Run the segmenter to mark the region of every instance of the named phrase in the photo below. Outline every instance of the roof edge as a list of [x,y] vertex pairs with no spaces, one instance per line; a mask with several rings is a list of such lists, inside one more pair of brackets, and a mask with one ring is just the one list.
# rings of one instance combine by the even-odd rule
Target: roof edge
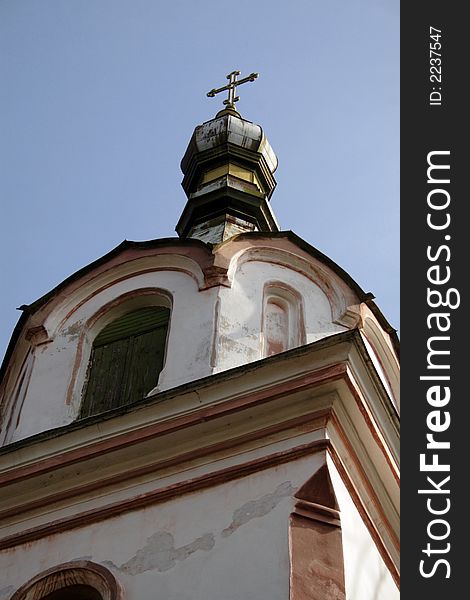
[[400,344],[396,329],[392,326],[374,301],[375,295],[371,292],[365,292],[359,284],[341,267],[334,261],[326,255],[310,244],[291,230],[284,230],[276,232],[249,232],[239,234],[222,243],[227,244],[236,239],[247,239],[255,237],[266,238],[287,238],[300,248],[329,267],[356,293],[360,300],[368,306],[385,332],[390,335],[394,349],[398,357]]
[[0,369],[0,387],[6,373],[8,364],[14,350],[22,329],[29,316],[33,314],[44,305],[59,292],[70,284],[89,272],[105,263],[116,256],[125,251],[131,249],[139,249],[156,248],[167,245],[196,246],[203,248],[210,253],[211,251],[211,246],[197,239],[190,238],[184,239],[177,237],[160,238],[144,241],[136,241],[124,240],[111,250],[102,256],[73,273],[48,292],[30,304],[29,305],[23,304],[17,309],[23,311],[14,329],[6,350]]

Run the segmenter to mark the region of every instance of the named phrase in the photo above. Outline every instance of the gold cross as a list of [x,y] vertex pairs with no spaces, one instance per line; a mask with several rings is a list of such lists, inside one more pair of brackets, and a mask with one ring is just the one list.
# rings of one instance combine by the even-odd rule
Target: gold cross
[[230,108],[235,109],[235,102],[239,101],[239,96],[235,96],[236,87],[247,82],[252,82],[259,77],[259,73],[252,73],[248,76],[238,81],[236,79],[239,74],[240,76],[240,71],[233,71],[225,77],[229,78],[229,83],[226,85],[217,89],[215,88],[209,91],[207,94],[208,97],[213,97],[220,92],[228,90],[228,98],[223,101],[223,104]]

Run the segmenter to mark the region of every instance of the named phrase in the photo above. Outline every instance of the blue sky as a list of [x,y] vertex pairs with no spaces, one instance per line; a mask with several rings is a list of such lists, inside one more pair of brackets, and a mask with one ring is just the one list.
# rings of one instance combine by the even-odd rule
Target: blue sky
[[399,5],[397,0],[302,0],[286,2],[239,0],[235,3],[180,0],[3,0],[0,6],[0,170],[2,293],[0,297],[0,355],[4,353],[19,313],[15,307],[31,303],[75,271],[111,250],[124,239],[141,240],[175,236],[174,228],[185,203],[179,164],[195,126],[213,117],[221,105],[221,98],[206,98],[206,91],[225,84],[225,75],[236,68],[245,75],[257,70],[260,79],[240,87],[240,114],[262,126],[278,156],[277,187],[271,202],[282,229],[291,229],[343,267],[367,291],[375,293],[377,303],[393,326],[399,327]]

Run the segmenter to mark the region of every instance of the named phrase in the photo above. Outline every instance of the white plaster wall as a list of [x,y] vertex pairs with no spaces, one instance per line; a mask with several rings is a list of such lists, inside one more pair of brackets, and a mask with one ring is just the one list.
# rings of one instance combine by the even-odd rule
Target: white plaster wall
[[252,599],[287,600],[289,596],[289,566],[288,537],[289,515],[293,508],[292,496],[296,489],[319,468],[322,458],[320,454],[254,474],[245,478],[199,492],[186,495],[167,503],[153,506],[65,533],[59,534],[0,553],[0,600],[7,600],[16,589],[41,572],[58,564],[79,559],[87,559],[107,566],[124,585],[126,600],[241,600]]
[[220,311],[218,331],[216,371],[221,371],[263,358],[261,351],[262,347],[261,338],[263,298],[263,290],[266,282],[278,282],[286,284],[298,292],[303,299],[306,342],[311,343],[323,337],[345,330],[345,328],[332,322],[332,314],[330,304],[325,294],[317,285],[301,273],[283,266],[260,261],[251,261],[241,265],[234,276],[231,288],[220,288]]
[[379,552],[332,461],[328,459],[329,470],[340,509],[342,530],[345,573],[346,596],[347,600],[399,600],[399,591]]
[[49,343],[35,347],[35,363],[17,427],[11,437],[11,442],[45,430],[63,425],[75,419],[79,409],[92,340],[88,339],[84,345],[78,373],[72,385],[72,395],[66,405],[67,394],[75,365],[80,338],[83,334],[86,322],[104,306],[123,295],[136,290],[147,288],[159,288],[171,294],[173,301],[165,364],[159,379],[158,391],[210,375],[210,353],[213,325],[213,307],[216,297],[216,289],[212,289],[200,292],[193,278],[183,272],[159,271],[126,279],[106,288],[79,306],[62,324]]
[[[250,261],[241,265],[234,275],[232,287],[216,287],[200,291],[195,277],[180,270],[160,270],[132,276],[128,276],[130,265],[124,265],[127,277],[114,283],[110,275],[79,290],[65,299],[51,314],[44,324],[53,341],[33,348],[34,364],[19,416],[12,420],[5,442],[14,441],[72,422],[78,414],[94,333],[86,331],[86,323],[104,307],[121,296],[140,289],[159,288],[172,296],[172,309],[165,364],[154,393],[263,358],[262,351],[262,333],[263,289],[267,282],[284,283],[294,289],[302,298],[306,342],[310,343],[328,335],[342,331],[346,328],[333,323],[330,303],[324,292],[311,280],[294,269],[261,261]],[[92,295],[101,284],[102,290]]]

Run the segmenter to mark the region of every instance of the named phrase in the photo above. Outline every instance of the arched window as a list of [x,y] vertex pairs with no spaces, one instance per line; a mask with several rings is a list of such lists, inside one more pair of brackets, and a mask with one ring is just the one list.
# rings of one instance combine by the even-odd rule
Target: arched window
[[159,375],[163,367],[170,310],[166,307],[147,306],[121,316],[104,327],[94,340],[83,393],[80,414],[80,419],[143,399],[157,384]]
[[123,600],[123,591],[119,582],[111,572],[101,565],[88,561],[74,561],[56,566],[38,575],[24,585],[13,594],[10,600]]
[[265,285],[264,292],[262,325],[263,337],[263,355],[267,357],[301,345],[305,343],[305,331],[303,315],[303,304],[300,294],[285,284],[273,282]]

